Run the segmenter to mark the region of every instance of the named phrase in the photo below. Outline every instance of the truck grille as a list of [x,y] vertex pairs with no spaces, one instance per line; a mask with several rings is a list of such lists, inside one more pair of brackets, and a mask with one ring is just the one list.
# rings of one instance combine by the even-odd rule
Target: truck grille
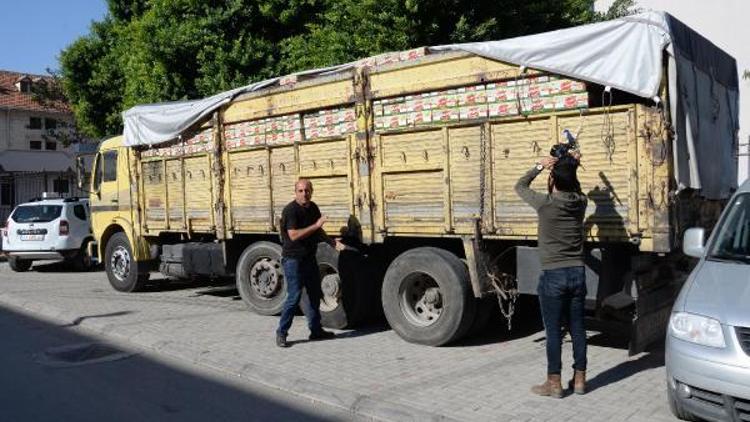
[[37,229],[18,229],[17,232],[18,235],[45,235],[48,233],[47,229],[41,228]]
[[750,327],[736,327],[736,331],[739,342],[746,354],[750,355]]

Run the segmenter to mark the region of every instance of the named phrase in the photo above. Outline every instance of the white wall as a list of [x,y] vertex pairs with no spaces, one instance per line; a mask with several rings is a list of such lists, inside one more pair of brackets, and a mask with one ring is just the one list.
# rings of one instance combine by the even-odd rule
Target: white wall
[[[739,133],[740,153],[745,155],[740,155],[738,162],[738,182],[741,183],[750,176],[750,113],[750,79],[742,79],[745,70],[750,71],[750,26],[747,22],[750,18],[750,0],[636,0],[637,7],[644,10],[662,10],[671,14],[708,39],[734,57],[737,61],[738,72],[740,77],[740,129]],[[595,4],[596,10],[601,11],[606,10],[613,0],[597,0]]]

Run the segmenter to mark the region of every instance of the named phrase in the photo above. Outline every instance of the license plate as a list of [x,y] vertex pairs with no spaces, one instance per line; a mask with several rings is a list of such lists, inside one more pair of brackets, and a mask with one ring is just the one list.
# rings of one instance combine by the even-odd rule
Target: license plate
[[20,235],[20,240],[25,241],[39,241],[44,239],[44,235]]

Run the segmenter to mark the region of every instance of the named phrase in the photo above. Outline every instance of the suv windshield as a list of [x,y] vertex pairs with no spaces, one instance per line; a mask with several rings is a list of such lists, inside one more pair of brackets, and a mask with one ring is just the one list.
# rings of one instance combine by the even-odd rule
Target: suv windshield
[[728,208],[716,234],[716,238],[711,247],[708,259],[723,260],[750,264],[750,193],[736,196]]
[[57,218],[61,215],[62,205],[27,205],[17,207],[11,217],[14,222],[19,223],[49,222]]

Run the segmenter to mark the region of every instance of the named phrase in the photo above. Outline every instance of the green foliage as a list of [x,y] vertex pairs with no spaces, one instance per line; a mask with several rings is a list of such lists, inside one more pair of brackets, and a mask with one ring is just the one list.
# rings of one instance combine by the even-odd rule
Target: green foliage
[[71,44],[61,53],[63,87],[76,115],[80,130],[89,136],[98,137],[118,133],[122,130],[120,112],[138,104],[197,98],[271,77],[308,69],[338,64],[388,51],[402,50],[421,46],[506,38],[587,23],[601,17],[593,12],[593,0],[137,0],[107,0],[110,12],[103,21],[92,24],[90,33]]

